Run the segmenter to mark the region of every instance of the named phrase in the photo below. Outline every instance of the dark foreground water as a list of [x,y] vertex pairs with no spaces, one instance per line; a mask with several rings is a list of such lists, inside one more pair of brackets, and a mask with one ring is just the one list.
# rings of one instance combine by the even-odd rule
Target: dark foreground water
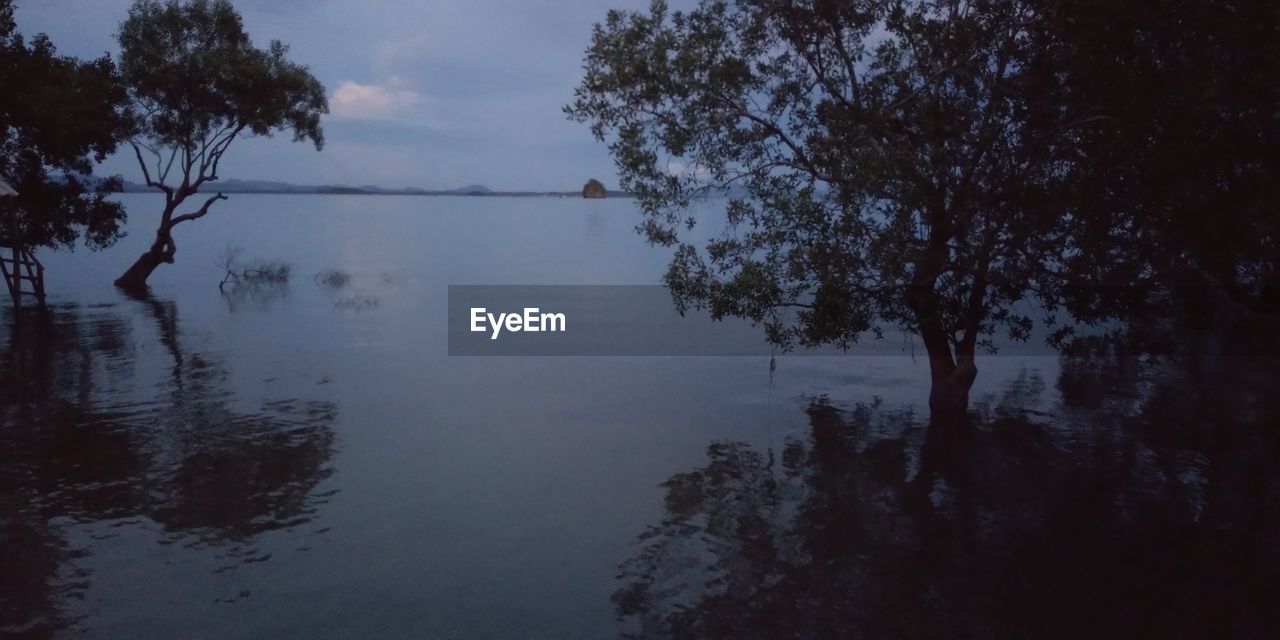
[[[1280,622],[1280,405],[1272,361],[1239,357],[1177,361],[1118,359],[1101,352],[1075,358],[998,356],[982,360],[972,432],[955,434],[927,428],[925,371],[908,344],[854,357],[769,358],[449,358],[445,325],[447,284],[650,284],[658,281],[667,257],[635,237],[632,204],[622,200],[272,196],[238,196],[179,232],[178,263],[157,271],[150,299],[127,298],[109,284],[147,244],[156,199],[130,195],[131,236],[106,253],[43,254],[53,295],[53,325],[11,332],[7,305],[0,340],[0,636],[120,638],[404,637],[413,638],[798,637],[1269,637]],[[229,246],[294,265],[290,284],[218,292],[218,257]]]

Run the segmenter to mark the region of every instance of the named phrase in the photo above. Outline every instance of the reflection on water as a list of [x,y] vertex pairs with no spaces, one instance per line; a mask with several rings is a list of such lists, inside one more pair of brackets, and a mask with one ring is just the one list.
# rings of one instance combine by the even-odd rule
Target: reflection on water
[[221,289],[222,298],[226,303],[228,312],[234,314],[248,311],[259,312],[268,312],[282,307],[287,300],[290,290],[288,281],[237,281]]
[[[108,281],[131,264],[153,236],[154,195],[124,193],[135,227],[107,252],[52,253],[41,257],[53,278],[54,329],[15,340],[0,312],[0,637],[173,638],[608,638],[620,629],[638,637],[1061,636],[1249,636],[1279,622],[1265,608],[1277,595],[1277,386],[1257,362],[1201,361],[1168,365],[1093,357],[1073,360],[1004,356],[983,359],[975,431],[949,442],[923,425],[928,363],[908,357],[824,358],[768,358],[448,358],[446,285],[465,283],[659,283],[668,258],[635,238],[633,204],[626,200],[236,196],[175,264],[156,273],[153,300],[121,300]],[[228,243],[296,267],[290,285],[218,291],[217,253]]]
[[0,562],[0,634],[35,638],[73,629],[76,621],[66,606],[80,598],[95,577],[84,565],[91,550],[78,539],[103,540],[135,526],[158,530],[160,545],[177,543],[189,548],[217,547],[227,563],[252,563],[270,559],[253,545],[256,535],[306,523],[326,497],[313,491],[331,472],[336,408],[330,402],[289,398],[269,400],[250,411],[243,410],[226,368],[215,354],[185,348],[178,307],[169,300],[146,299],[93,308],[70,306],[54,309],[51,326],[26,325],[21,335],[10,331],[0,358]]
[[622,564],[614,605],[629,638],[1038,637],[1267,637],[1280,623],[1280,432],[1280,398],[1275,398],[1276,363],[1223,359],[1177,364],[1117,360],[1096,354],[1066,360],[1059,384],[1063,404],[1053,417],[1024,410],[1047,386],[1032,373],[1015,379],[1003,397],[981,409],[972,430],[958,435],[928,428],[914,414],[867,403],[842,411],[819,400],[808,410],[808,437],[790,439],[779,452],[735,442],[712,442],[703,467],[672,476],[665,484],[665,516],[639,537],[635,556]]

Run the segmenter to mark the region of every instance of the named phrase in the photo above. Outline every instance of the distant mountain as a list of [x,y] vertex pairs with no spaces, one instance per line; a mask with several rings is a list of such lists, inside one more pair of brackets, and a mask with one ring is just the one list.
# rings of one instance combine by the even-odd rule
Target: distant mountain
[[313,187],[290,184],[285,182],[252,180],[229,179],[218,181],[209,188],[223,191],[241,193],[295,193],[313,191]]
[[[275,181],[230,179],[222,179],[204,186],[201,192],[221,192],[231,194],[313,194],[336,195],[447,195],[524,197],[539,196],[580,196],[578,191],[496,191],[478,183],[447,190],[431,190],[419,188],[389,188],[372,185],[364,185],[356,187],[343,185],[304,185]],[[123,193],[143,193],[156,191],[145,185],[125,180],[123,184]]]
[[[228,179],[217,181],[204,188],[205,191],[220,191],[228,193],[303,193],[314,192],[319,188],[282,182],[253,180]],[[145,185],[125,180],[123,191],[128,192],[150,192],[155,190]]]
[[311,193],[337,195],[366,195],[371,193],[363,188],[348,187],[340,186],[320,186],[311,191],[307,191]]
[[[209,183],[201,191],[248,194],[252,193],[271,194],[405,194],[424,194],[429,192],[416,188],[391,189],[370,185],[355,187],[340,185],[303,185],[274,181],[227,179]],[[150,192],[154,190],[143,184],[125,181],[123,188],[123,192]]]

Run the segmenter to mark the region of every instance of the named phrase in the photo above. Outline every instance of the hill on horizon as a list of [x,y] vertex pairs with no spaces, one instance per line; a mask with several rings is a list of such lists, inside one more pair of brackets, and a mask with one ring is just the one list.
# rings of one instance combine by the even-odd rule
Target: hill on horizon
[[[353,186],[332,184],[304,185],[279,181],[228,178],[211,183],[205,187],[204,191],[220,191],[225,193],[310,194],[377,194],[400,195],[486,195],[502,193],[480,184],[469,184],[455,189],[427,189],[414,187],[389,188],[376,185],[367,185]],[[128,193],[150,192],[155,191],[144,184],[124,180],[122,191]],[[544,193],[542,192],[508,192],[512,193]]]

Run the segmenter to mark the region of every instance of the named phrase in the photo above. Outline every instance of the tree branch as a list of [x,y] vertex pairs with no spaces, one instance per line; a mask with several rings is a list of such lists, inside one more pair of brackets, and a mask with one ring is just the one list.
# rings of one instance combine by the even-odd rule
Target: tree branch
[[[158,172],[161,182],[164,182],[167,178],[172,168],[176,155],[176,149],[171,151],[169,161],[162,171],[159,170],[159,163],[157,166]],[[157,154],[158,161],[160,157],[159,154]]]
[[834,44],[839,58],[844,66],[850,88],[850,96],[849,101],[856,105],[861,103],[860,89],[855,67],[855,61],[845,45],[843,39],[843,31],[832,14],[827,16],[827,20],[831,29]]
[[164,184],[153,180],[141,153],[141,149],[138,143],[130,140],[130,144],[134,150],[136,158],[143,173],[145,182],[148,187],[156,188],[164,192],[170,197],[174,194],[172,188]]
[[207,214],[213,203],[219,200],[226,200],[228,197],[219,192],[218,194],[206,200],[200,209],[194,212],[180,215],[173,218],[170,224],[171,228],[180,223],[200,218]]
[[210,141],[206,151],[202,151],[198,177],[192,185],[192,189],[197,190],[204,183],[218,180],[218,168],[221,159],[232,143],[246,127],[246,123],[240,123],[233,127],[227,127],[219,130]]

